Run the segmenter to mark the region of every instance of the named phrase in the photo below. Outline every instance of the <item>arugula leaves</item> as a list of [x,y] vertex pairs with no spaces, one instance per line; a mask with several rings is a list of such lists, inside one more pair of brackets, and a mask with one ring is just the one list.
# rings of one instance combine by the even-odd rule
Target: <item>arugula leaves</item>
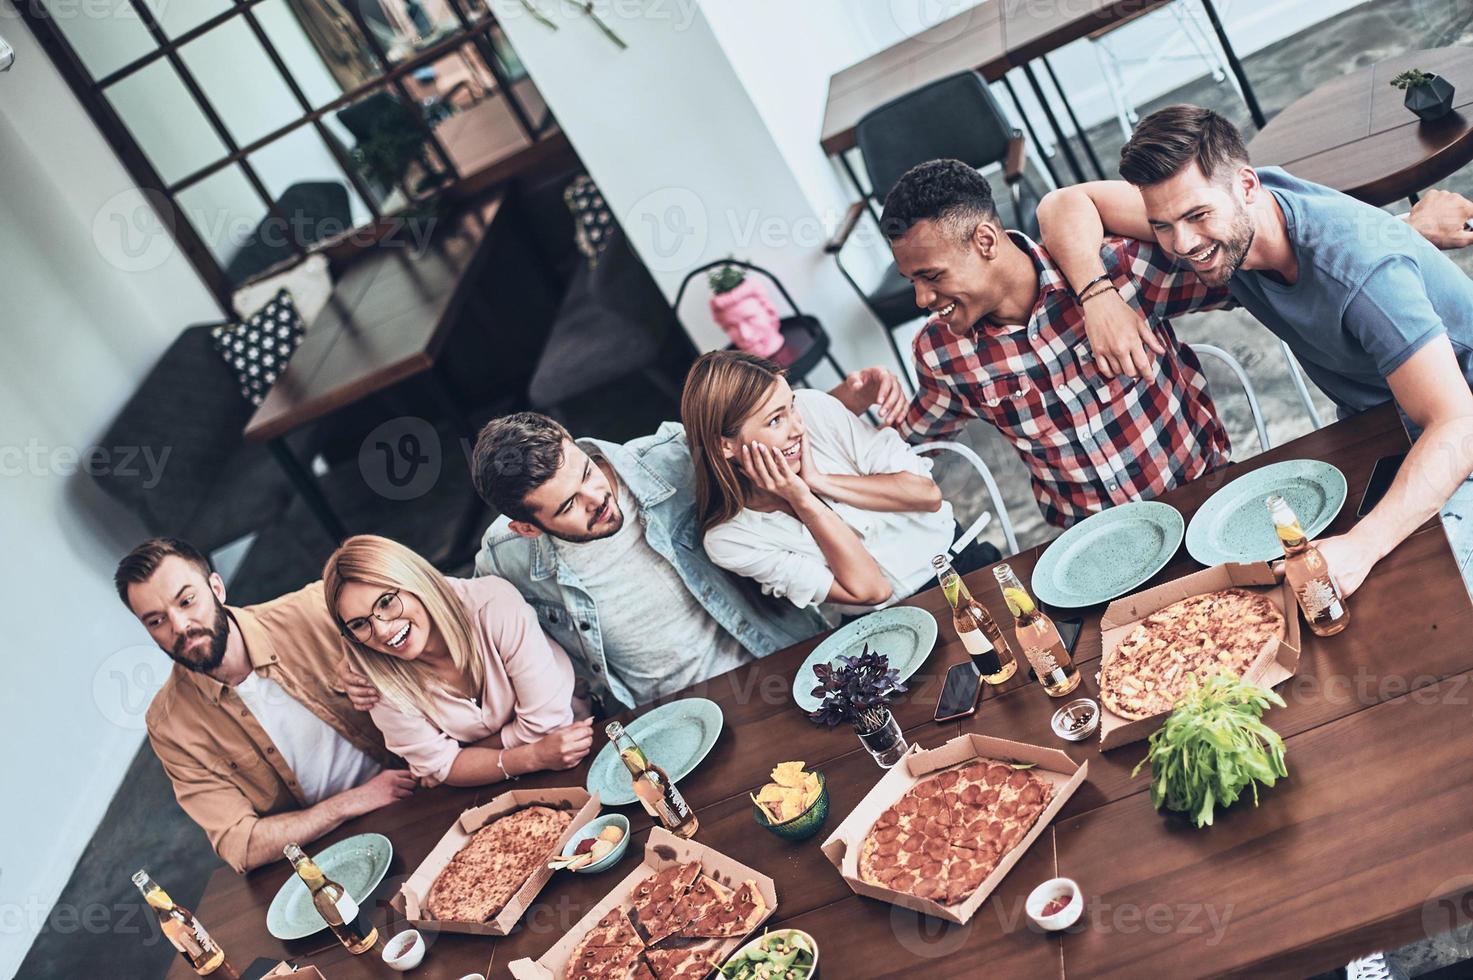
[[1212,823],[1215,806],[1230,807],[1246,788],[1251,788],[1255,807],[1258,803],[1258,783],[1271,788],[1279,777],[1288,777],[1283,739],[1260,719],[1269,705],[1284,707],[1283,699],[1274,692],[1226,675],[1215,675],[1182,696],[1162,727],[1150,736],[1147,756],[1131,771],[1134,777],[1148,761],[1152,768],[1152,805],[1186,813],[1198,828]]

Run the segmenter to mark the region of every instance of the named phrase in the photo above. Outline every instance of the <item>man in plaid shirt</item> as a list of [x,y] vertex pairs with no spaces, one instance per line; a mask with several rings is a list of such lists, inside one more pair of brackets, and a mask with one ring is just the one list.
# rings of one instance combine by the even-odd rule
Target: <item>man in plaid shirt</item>
[[[887,412],[905,438],[914,444],[950,437],[974,417],[991,422],[1013,445],[1030,470],[1034,491],[1048,523],[1066,527],[1115,504],[1149,498],[1228,462],[1230,447],[1196,355],[1175,337],[1169,317],[1228,304],[1228,290],[1207,285],[1154,244],[1120,237],[1106,239],[1100,253],[1107,273],[1074,294],[1046,251],[1022,234],[1003,230],[987,180],[960,160],[938,160],[919,165],[904,175],[887,197],[881,222],[900,270],[915,286],[917,305],[934,313],[913,344],[920,389],[904,414]],[[1141,378],[1107,377],[1094,365],[1084,326],[1083,304],[1109,289],[1116,291],[1152,326],[1160,346],[1154,372]]]

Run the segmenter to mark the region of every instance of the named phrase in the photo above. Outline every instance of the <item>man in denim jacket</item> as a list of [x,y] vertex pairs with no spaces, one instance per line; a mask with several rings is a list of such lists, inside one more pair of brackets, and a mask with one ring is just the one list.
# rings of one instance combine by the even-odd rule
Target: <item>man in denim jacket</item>
[[[502,514],[486,532],[476,563],[476,574],[493,574],[510,580],[533,606],[545,631],[568,652],[581,678],[609,710],[640,705],[796,643],[827,627],[816,611],[770,600],[711,563],[702,548],[694,504],[694,471],[682,426],[666,422],[656,434],[621,445],[592,439],[574,440],[559,423],[530,411],[493,420],[482,430],[470,463],[479,494]],[[853,411],[903,398],[894,376],[880,368],[853,374],[836,392]]]

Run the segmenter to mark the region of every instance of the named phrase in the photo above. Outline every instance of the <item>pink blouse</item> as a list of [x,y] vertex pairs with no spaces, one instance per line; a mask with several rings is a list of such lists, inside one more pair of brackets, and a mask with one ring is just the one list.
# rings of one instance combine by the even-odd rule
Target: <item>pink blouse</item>
[[485,676],[479,704],[435,689],[429,693],[436,707],[435,718],[401,710],[382,700],[370,713],[390,750],[405,759],[412,773],[431,786],[445,781],[462,747],[498,733],[503,747],[509,748],[530,743],[573,721],[574,670],[564,650],[542,631],[534,611],[508,581],[492,576],[446,580],[461,599],[470,617],[475,648],[485,662]]

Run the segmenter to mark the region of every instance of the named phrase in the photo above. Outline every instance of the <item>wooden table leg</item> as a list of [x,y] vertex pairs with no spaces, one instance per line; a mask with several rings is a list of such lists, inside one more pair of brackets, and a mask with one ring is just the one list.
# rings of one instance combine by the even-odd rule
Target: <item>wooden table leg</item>
[[323,494],[319,483],[307,468],[302,465],[283,438],[269,440],[268,447],[298,493],[311,510],[319,523],[336,545],[348,536],[346,529]]

